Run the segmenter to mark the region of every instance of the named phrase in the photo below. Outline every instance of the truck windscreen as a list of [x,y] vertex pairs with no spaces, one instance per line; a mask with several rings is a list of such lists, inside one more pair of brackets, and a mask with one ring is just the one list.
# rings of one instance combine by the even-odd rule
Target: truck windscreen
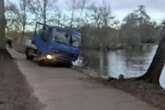
[[55,29],[53,29],[52,32],[52,37],[53,41],[59,42],[62,43],[69,45],[69,37],[66,36],[66,32],[64,31],[59,31]]
[[69,33],[67,31],[63,30],[58,30],[54,28],[52,31],[52,37],[53,41],[61,43],[68,45],[74,46],[75,47],[79,47],[80,45],[81,40],[80,35],[81,34],[77,32],[73,32]]

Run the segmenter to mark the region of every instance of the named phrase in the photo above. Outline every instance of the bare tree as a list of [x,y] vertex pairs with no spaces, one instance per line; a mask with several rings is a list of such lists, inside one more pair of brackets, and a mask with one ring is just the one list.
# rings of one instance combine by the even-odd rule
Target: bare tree
[[56,25],[59,26],[63,26],[63,24],[64,26],[63,21],[67,22],[65,21],[67,20],[63,20],[63,18],[64,16],[59,8],[55,6],[53,6],[53,11],[49,13],[47,13],[48,17],[47,15],[48,18],[47,23],[50,24]]
[[4,12],[5,14],[4,0],[0,0],[0,47],[1,49],[5,49],[5,30],[6,24],[5,16]]
[[92,15],[91,16],[93,22],[94,20],[94,23],[97,28],[100,27],[101,24],[100,19],[100,15],[98,7],[94,4],[90,6],[89,9],[91,12],[92,10]]
[[101,5],[92,4],[89,8],[89,11],[91,11],[92,15],[91,14],[92,19],[94,22],[95,25],[96,23],[96,27],[106,27],[110,26],[112,21],[114,18],[111,13],[111,9],[110,4],[108,0],[103,0]]
[[106,0],[104,0],[101,2],[103,3],[99,5],[97,4],[92,4],[89,8],[90,13],[92,13],[91,16],[91,21],[93,21],[93,25],[94,23],[96,29],[95,31],[96,35],[95,36],[98,41],[99,46],[100,48],[104,48],[107,47],[107,46],[109,42],[107,42],[107,38],[108,40],[111,35],[110,33],[111,31],[110,32],[111,28],[111,24],[114,18],[111,13],[110,3]]
[[75,14],[76,4],[76,0],[71,0],[71,14],[70,27],[73,27],[74,18]]
[[46,18],[47,20],[46,15],[47,1],[48,0],[29,0],[27,1],[28,5],[28,8],[33,15],[35,16],[35,20],[33,21],[43,21],[41,22],[46,23]]
[[45,25],[46,23],[47,15],[46,17],[47,13],[46,15],[47,2],[49,2],[47,0],[43,0],[44,4],[43,2],[43,20]]
[[46,24],[48,20],[49,22],[51,18],[50,19],[51,15],[50,17],[49,14],[53,14],[53,11],[57,10],[56,9],[56,1],[58,0],[27,0],[28,2],[28,8],[30,11],[35,17],[34,21],[33,19],[34,22],[38,21],[39,22],[44,22],[42,23]]
[[79,6],[78,6],[80,9],[80,17],[82,17],[82,14],[86,6],[87,2],[87,0],[79,0],[79,4],[78,2]]
[[102,3],[102,4],[99,10],[100,10],[100,12],[102,24],[104,27],[108,27],[108,25],[110,25],[112,19],[114,19],[114,18],[111,13],[111,8],[110,4],[108,0],[103,0]]
[[15,6],[17,5],[9,1],[8,2],[7,0],[5,9],[6,11],[6,15],[7,25],[6,23],[7,32],[12,31],[18,31],[16,32],[21,31],[21,22],[22,24],[21,20],[22,22],[22,17],[18,8],[19,7]]
[[27,18],[27,12],[26,14],[27,8],[27,0],[20,0],[20,7],[22,11],[21,13],[22,17],[21,22],[22,20],[21,24],[22,22],[22,40],[24,38],[25,30]]
[[87,7],[88,1],[86,0],[79,0],[77,4],[79,5],[77,6],[80,11],[79,17],[78,20],[78,27],[80,27],[82,22],[83,22],[84,17],[83,14],[86,7],[87,9],[86,5]]

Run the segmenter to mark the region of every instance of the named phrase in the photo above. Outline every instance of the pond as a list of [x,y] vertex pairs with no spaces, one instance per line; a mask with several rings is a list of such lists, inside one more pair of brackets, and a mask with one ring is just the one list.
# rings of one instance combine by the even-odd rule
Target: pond
[[118,50],[102,51],[96,51],[92,50],[88,51],[86,50],[84,51],[86,58],[87,56],[88,63],[87,61],[88,66],[96,70],[101,76],[108,77],[112,77],[118,79],[120,75],[123,75],[125,79],[126,78],[130,78],[142,76],[146,71],[150,65],[157,48],[157,45],[147,45],[147,44],[140,47],[135,48]]
[[[145,44],[144,46],[128,49],[115,50],[105,51],[87,50],[83,50],[83,53],[85,57],[86,58],[84,62],[86,63],[88,67],[94,69],[99,76],[104,78],[108,78],[111,77],[117,79],[119,79],[120,75],[123,75],[125,79],[134,78],[140,77],[141,76],[145,74],[147,70],[151,63],[156,51],[158,46],[157,45],[153,45]],[[164,67],[161,74],[159,82],[160,82],[161,87],[165,89],[165,65]]]

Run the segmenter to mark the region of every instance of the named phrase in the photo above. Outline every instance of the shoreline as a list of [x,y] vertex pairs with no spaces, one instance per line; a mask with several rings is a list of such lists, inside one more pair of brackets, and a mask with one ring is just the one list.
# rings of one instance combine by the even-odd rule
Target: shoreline
[[164,110],[165,108],[164,102],[165,98],[165,93],[163,89],[160,86],[153,84],[145,82],[145,81],[133,79],[118,79],[120,80],[108,78],[104,78],[98,75],[99,73],[89,68],[76,67],[74,66],[73,68],[74,70],[79,72],[89,77],[90,79],[107,86],[114,87],[112,88],[118,89],[125,92],[130,94],[145,102],[161,109]]

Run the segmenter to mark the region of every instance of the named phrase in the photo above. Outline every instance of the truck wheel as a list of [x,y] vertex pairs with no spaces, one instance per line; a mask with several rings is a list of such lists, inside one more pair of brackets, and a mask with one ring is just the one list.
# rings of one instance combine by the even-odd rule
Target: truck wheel
[[26,56],[27,61],[28,60],[32,60],[34,58],[31,56]]
[[66,62],[63,64],[61,65],[67,68],[71,68],[72,67],[72,63],[70,62]]
[[68,68],[71,68],[73,66],[71,62],[70,64],[67,65]]
[[38,62],[39,66],[41,66],[41,67],[46,65],[42,62]]
[[29,60],[33,60],[32,52],[33,54],[34,50],[33,49],[27,48],[25,54],[26,52],[26,59]]

